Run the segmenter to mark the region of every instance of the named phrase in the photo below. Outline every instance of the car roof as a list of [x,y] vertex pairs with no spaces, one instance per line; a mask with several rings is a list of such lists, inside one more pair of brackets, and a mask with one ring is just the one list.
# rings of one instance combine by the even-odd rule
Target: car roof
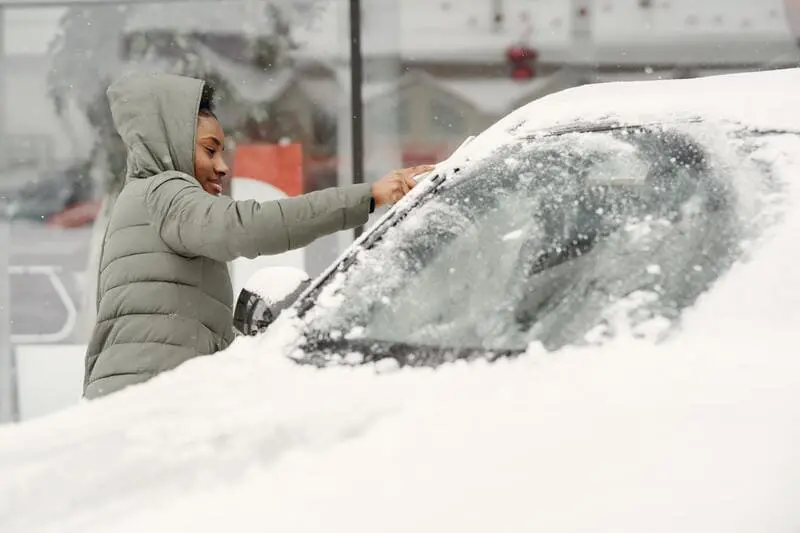
[[547,131],[582,131],[588,124],[627,124],[631,125],[691,121],[735,123],[746,128],[800,132],[800,68],[722,75],[691,79],[602,83],[585,85],[555,93],[529,103],[506,116],[475,138],[463,152],[464,156],[475,159],[503,145]]

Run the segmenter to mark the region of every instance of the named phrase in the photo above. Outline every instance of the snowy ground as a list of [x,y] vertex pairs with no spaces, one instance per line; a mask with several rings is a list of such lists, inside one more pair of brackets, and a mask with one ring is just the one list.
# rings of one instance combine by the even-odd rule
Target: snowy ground
[[800,319],[798,290],[775,290],[777,285],[800,287],[793,242],[800,228],[800,213],[796,213],[748,263],[739,264],[691,313],[680,338],[658,347],[624,338],[602,349],[566,350],[550,356],[536,350],[516,361],[496,364],[454,364],[436,371],[375,368],[317,370],[294,366],[278,355],[294,340],[293,323],[285,317],[271,336],[239,341],[222,357],[198,360],[145,386],[0,433],[0,529],[4,532],[264,531],[640,531],[797,531],[800,515],[800,361],[792,328]]
[[144,395],[135,392],[0,433],[0,524],[4,532],[266,531],[534,531],[795,531],[800,522],[800,401],[800,365],[792,337],[743,335],[718,343],[717,333],[695,332],[694,341],[656,348],[623,341],[602,350],[564,352],[550,357],[534,353],[518,361],[493,365],[456,365],[437,371],[398,371],[375,376],[374,369],[317,371],[292,367],[280,358],[253,356],[269,349],[255,341],[238,343],[222,365],[203,361],[161,381]]
[[[142,386],[16,427],[0,427],[0,529],[3,533],[189,531],[195,533],[227,531],[470,532],[796,532],[800,527],[800,366],[795,329],[800,320],[800,182],[796,178],[797,161],[783,164],[785,218],[684,315],[680,334],[659,346],[622,336],[602,348],[567,349],[549,355],[533,345],[525,357],[493,364],[451,364],[435,370],[376,367],[317,369],[296,366],[285,357],[297,339],[296,320],[285,314],[264,336],[240,340],[220,356],[195,360]],[[778,125],[796,122],[778,101],[796,72],[763,91]],[[557,121],[558,106],[566,113],[591,113],[556,97],[551,116],[533,114],[543,122]],[[613,98],[646,108],[645,98],[622,86]],[[664,96],[680,94],[679,85],[660,85]],[[685,96],[712,83],[687,86]],[[489,141],[475,141],[475,150],[488,149]],[[513,116],[494,132],[519,122]],[[747,90],[728,99],[746,101]],[[765,112],[754,116],[769,126]]]

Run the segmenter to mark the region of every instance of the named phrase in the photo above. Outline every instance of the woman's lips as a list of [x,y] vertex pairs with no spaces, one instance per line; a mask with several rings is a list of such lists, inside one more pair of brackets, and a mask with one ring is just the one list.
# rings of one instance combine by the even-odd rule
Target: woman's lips
[[208,181],[209,185],[211,189],[212,194],[217,195],[221,195],[223,191],[223,187],[222,187],[221,183],[214,181]]

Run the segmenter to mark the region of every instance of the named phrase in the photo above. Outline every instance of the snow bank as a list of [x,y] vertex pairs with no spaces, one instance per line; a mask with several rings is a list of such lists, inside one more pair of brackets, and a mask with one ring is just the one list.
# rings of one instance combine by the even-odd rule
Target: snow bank
[[[200,361],[138,390],[41,421],[0,433],[0,526],[4,532],[265,531],[565,531],[791,531],[800,523],[800,452],[800,361],[791,335],[754,336],[761,323],[741,335],[728,335],[726,341],[698,326],[678,343],[656,347],[623,339],[600,350],[572,350],[549,356],[534,350],[525,358],[494,364],[454,364],[438,370],[403,370],[376,376],[374,368],[315,370],[290,366],[282,359],[265,355],[282,348],[260,340],[239,341],[224,359]],[[712,304],[696,311],[695,324],[719,318]]]
[[[565,350],[551,355],[532,347],[528,355],[514,361],[447,365],[438,370],[315,369],[293,365],[278,355],[291,350],[298,337],[293,317],[282,316],[269,336],[241,339],[223,356],[195,361],[142,387],[29,424],[0,431],[0,531],[9,532],[257,531],[547,531],[764,532],[796,531],[800,518],[800,366],[793,327],[800,319],[800,274],[797,270],[800,210],[794,209],[764,243],[754,244],[753,259],[737,266],[690,312],[681,337],[658,346],[623,337],[602,348]],[[800,198],[799,182],[786,192]]]
[[[782,151],[761,154],[782,170],[781,221],[748,250],[748,260],[738,264],[686,314],[681,334],[659,346],[622,336],[606,346],[546,353],[533,346],[527,355],[512,361],[446,365],[437,370],[371,366],[320,370],[296,365],[282,355],[294,353],[298,339],[297,319],[285,313],[262,338],[240,338],[224,354],[191,362],[144,385],[19,426],[0,428],[0,526],[2,533],[58,533],[166,531],[394,532],[533,532],[790,532],[800,528],[800,365],[795,329],[800,320],[800,181],[796,180],[797,155]],[[481,141],[486,149],[497,130],[513,136],[509,121]],[[772,78],[780,82],[798,81],[796,72]],[[631,87],[620,90],[621,97],[636,91]],[[541,126],[550,119],[530,117]],[[574,113],[587,106],[578,99]],[[784,104],[800,97],[785,95]]]
[[303,271],[297,268],[293,267],[271,266],[260,270],[252,274],[245,284],[244,289],[258,295],[267,302],[271,303],[280,302],[294,292],[303,283],[310,279],[308,275]]

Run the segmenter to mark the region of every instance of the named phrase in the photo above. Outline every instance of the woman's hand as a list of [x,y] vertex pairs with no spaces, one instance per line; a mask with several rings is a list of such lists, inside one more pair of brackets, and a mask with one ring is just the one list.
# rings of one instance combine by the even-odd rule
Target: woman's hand
[[413,167],[397,170],[383,177],[372,185],[372,194],[376,207],[394,204],[405,196],[416,184],[414,177],[433,170],[434,165],[421,165]]

